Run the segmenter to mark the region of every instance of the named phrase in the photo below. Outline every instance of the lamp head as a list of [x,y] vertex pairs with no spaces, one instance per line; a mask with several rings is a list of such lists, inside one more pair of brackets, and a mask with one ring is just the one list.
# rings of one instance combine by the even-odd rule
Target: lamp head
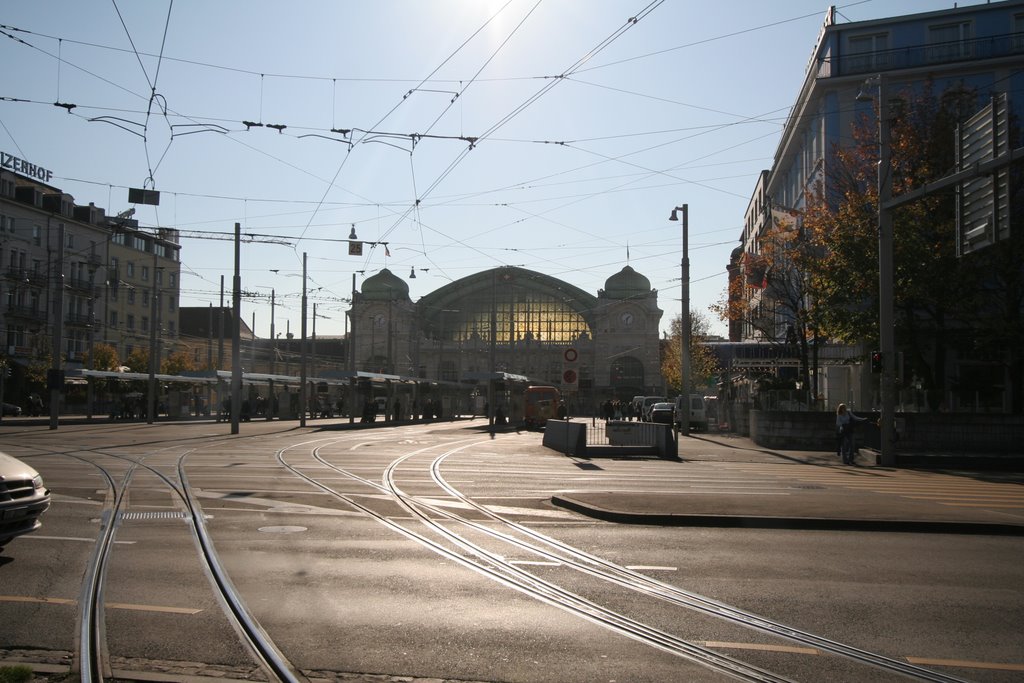
[[867,78],[861,85],[855,100],[861,102],[869,102],[874,100],[876,92],[880,89],[881,81],[881,76],[876,74]]
[[687,204],[682,206],[676,207],[672,209],[669,219],[671,221],[677,221],[679,220],[678,216],[678,212],[682,211],[686,211]]
[[413,265],[409,277],[409,279],[415,279],[416,277],[415,269]]
[[356,225],[352,224],[350,234],[348,238],[348,239],[353,240],[359,239],[358,238],[356,234],[355,227],[355,226]]

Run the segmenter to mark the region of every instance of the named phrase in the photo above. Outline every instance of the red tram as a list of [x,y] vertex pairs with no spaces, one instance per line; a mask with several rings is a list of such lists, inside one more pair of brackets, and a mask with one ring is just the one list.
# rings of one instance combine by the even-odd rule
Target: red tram
[[548,420],[557,418],[558,409],[561,401],[561,395],[557,388],[549,386],[529,386],[524,391],[524,424],[527,429],[538,429],[544,427]]

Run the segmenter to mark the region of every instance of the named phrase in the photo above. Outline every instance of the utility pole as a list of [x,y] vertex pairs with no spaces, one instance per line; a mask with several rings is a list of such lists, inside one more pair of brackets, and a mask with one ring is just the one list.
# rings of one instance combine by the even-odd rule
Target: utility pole
[[357,396],[356,373],[356,359],[355,336],[356,328],[355,309],[354,305],[356,296],[356,273],[353,273],[349,317],[348,345],[350,366],[350,382],[349,423],[353,425],[355,416]]
[[231,416],[231,434],[239,434],[239,419],[241,407],[241,390],[242,380],[240,352],[241,289],[240,268],[240,223],[235,222],[234,239],[233,311],[232,332]]
[[62,344],[63,330],[64,255],[65,229],[64,222],[58,224],[56,252],[56,261],[54,275],[54,298],[52,351],[52,364],[48,376],[48,381],[50,393],[50,406],[49,429],[54,430],[58,429],[60,401],[63,384]]
[[300,356],[300,394],[299,398],[300,416],[300,427],[306,427],[307,400],[307,298],[306,284],[307,274],[307,253],[303,251],[302,297],[301,302],[301,314],[302,318],[301,325]]
[[156,279],[157,269],[157,253],[155,241],[152,245],[153,253],[153,264],[151,276],[150,305],[149,371],[147,389],[147,424],[153,424],[155,417],[156,395],[156,373],[159,362],[157,351],[157,313],[158,309]]
[[880,436],[881,464],[888,467],[895,466],[896,460],[893,444],[893,436],[895,429],[895,398],[894,393],[895,355],[894,284],[894,239],[892,213],[886,206],[892,197],[891,132],[888,103],[883,74],[879,74],[878,92],[879,134],[878,203],[879,275],[879,339],[882,356]]
[[275,371],[275,364],[277,349],[277,344],[275,330],[275,290],[272,288],[271,297],[271,316],[270,333],[272,345],[268,367],[271,377],[268,382],[268,394],[265,405],[265,416],[268,421],[273,419],[275,411],[274,408],[276,401],[273,376]]

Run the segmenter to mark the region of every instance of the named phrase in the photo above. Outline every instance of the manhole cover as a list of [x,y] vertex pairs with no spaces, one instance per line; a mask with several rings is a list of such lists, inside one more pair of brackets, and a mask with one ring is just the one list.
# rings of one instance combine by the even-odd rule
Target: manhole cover
[[789,488],[809,490],[824,490],[825,487],[818,485],[804,484],[806,485],[794,485]]
[[297,533],[306,531],[307,527],[297,526],[269,526],[259,528],[258,531],[268,533]]

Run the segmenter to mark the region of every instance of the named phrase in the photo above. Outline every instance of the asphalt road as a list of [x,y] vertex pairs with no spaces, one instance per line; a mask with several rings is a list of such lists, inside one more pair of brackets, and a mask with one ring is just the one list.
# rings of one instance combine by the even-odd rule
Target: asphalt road
[[103,528],[112,527],[114,541],[104,572],[103,613],[107,667],[117,679],[266,678],[229,619],[209,568],[204,566],[179,489],[186,486],[198,502],[218,561],[241,600],[302,680],[600,681],[732,680],[724,666],[802,681],[948,680],[1011,681],[1024,678],[1024,538],[1018,535],[691,526],[607,522],[556,506],[555,497],[616,494],[647,502],[668,494],[715,500],[747,496],[778,511],[824,489],[899,505],[942,491],[926,504],[1017,517],[1022,486],[1015,478],[956,476],[940,473],[874,473],[875,490],[859,492],[845,472],[821,454],[769,453],[729,438],[688,440],[682,462],[645,458],[577,459],[543,449],[538,433],[501,433],[491,439],[479,421],[335,431],[286,423],[246,423],[234,437],[225,423],[0,427],[0,447],[40,469],[54,497],[40,532],[13,541],[0,555],[0,665],[30,661],[40,677],[65,675],[77,665],[81,590]]

